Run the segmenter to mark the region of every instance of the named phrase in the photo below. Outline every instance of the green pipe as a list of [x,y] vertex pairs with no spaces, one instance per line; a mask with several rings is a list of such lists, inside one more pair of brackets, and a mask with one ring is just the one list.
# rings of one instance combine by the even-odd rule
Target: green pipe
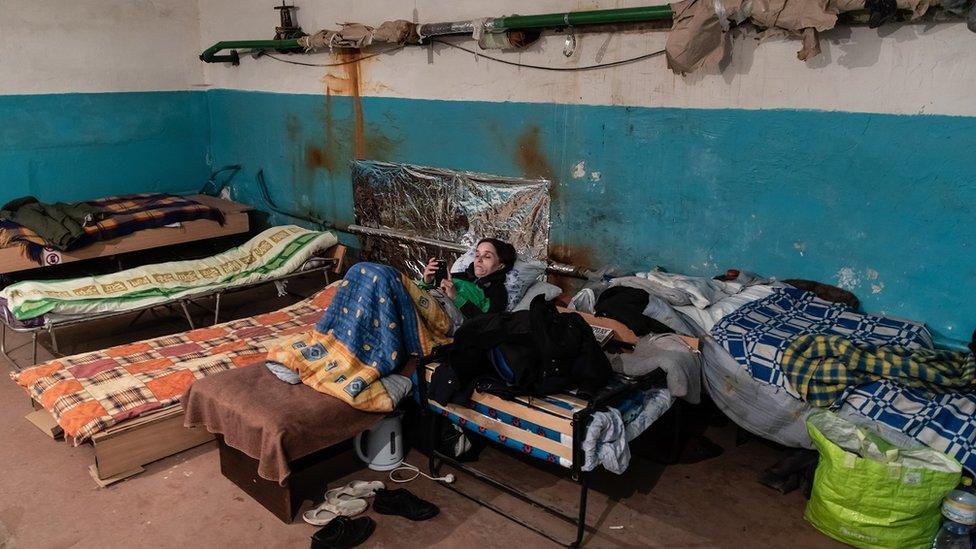
[[272,49],[290,51],[304,51],[296,39],[291,39],[287,40],[251,40],[225,41],[219,42],[207,49],[200,55],[200,59],[205,62],[211,63],[220,62],[231,62],[238,65],[239,58],[237,52],[233,51],[227,55],[215,55],[220,51],[228,49],[257,49],[261,50],[268,49]]
[[673,13],[669,4],[654,6],[558,13],[523,16],[516,15],[497,18],[493,20],[493,32],[512,30],[540,28],[554,28],[598,24],[633,23],[671,18]]

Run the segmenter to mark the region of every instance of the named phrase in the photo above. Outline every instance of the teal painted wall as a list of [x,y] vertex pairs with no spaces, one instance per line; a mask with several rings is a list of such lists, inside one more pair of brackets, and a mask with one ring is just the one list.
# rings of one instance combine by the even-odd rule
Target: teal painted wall
[[[655,266],[692,274],[711,275],[734,266],[782,278],[799,277],[852,286],[867,310],[924,320],[940,335],[966,340],[976,323],[976,260],[973,223],[976,200],[976,117],[906,116],[808,111],[705,110],[510,103],[453,102],[380,98],[362,98],[363,130],[357,133],[353,98],[214,90],[208,92],[214,165],[241,163],[245,167],[234,183],[238,198],[261,207],[253,176],[262,167],[275,200],[287,209],[323,216],[341,224],[354,220],[347,162],[358,148],[365,158],[439,166],[517,176],[546,175],[555,181],[552,236],[554,256],[588,266],[610,265],[627,271]],[[574,180],[574,166],[585,160],[586,176]],[[600,171],[600,181],[592,180],[591,171]]]
[[0,204],[22,195],[33,195],[42,200],[73,201],[127,193],[155,191],[176,192],[198,190],[208,178],[209,121],[207,96],[204,92],[141,92],[137,93],[81,93],[0,96]]

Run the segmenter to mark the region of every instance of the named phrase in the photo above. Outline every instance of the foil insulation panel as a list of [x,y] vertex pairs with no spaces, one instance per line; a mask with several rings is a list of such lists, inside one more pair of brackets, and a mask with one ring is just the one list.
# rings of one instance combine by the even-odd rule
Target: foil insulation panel
[[[492,237],[508,241],[522,254],[543,260],[547,260],[550,225],[549,181],[542,179],[524,179],[428,167],[363,160],[351,162],[356,224],[410,236],[423,237],[471,247],[481,238]],[[419,243],[370,236],[362,238],[366,260],[386,263],[413,275],[419,274],[427,260],[432,257],[453,261],[457,253]]]

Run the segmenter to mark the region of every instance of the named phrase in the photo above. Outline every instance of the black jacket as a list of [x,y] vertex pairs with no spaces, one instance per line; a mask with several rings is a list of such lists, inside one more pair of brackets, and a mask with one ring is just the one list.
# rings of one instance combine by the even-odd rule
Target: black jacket
[[591,395],[603,388],[609,380],[610,370],[609,361],[596,341],[591,328],[577,313],[558,313],[555,307],[539,295],[531,304],[530,310],[510,313],[486,314],[465,322],[456,332],[448,361],[436,370],[429,386],[429,398],[444,404],[451,402],[466,405],[478,380],[484,376],[499,377],[490,357],[491,352],[501,352],[512,375],[506,382],[511,393],[545,395],[577,387],[583,392]]
[[[451,274],[452,278],[472,282],[482,290],[489,301],[489,308],[487,313],[505,312],[508,304],[508,294],[504,284],[507,272],[500,270],[478,279],[474,274],[472,263],[465,271]],[[469,302],[459,309],[466,319],[484,314],[479,308]]]

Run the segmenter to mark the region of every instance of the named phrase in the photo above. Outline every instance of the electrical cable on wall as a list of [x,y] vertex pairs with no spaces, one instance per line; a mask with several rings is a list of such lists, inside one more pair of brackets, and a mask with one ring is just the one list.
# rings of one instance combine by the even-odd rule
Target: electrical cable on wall
[[289,212],[278,207],[271,197],[264,177],[263,169],[258,171],[256,176],[257,182],[263,198],[271,210],[277,213],[300,220],[319,225],[323,228],[332,228],[332,224],[327,221],[299,214],[293,212]]
[[430,41],[441,44],[475,55],[480,58],[516,67],[540,70],[568,72],[590,70],[608,68],[637,62],[656,57],[665,53],[664,49],[635,57],[621,60],[579,67],[557,67],[527,64],[510,61],[486,55],[471,49],[439,39],[435,39]]
[[[568,72],[594,70],[608,68],[638,62],[659,56],[665,53],[663,49],[631,58],[605,63],[576,67],[558,67],[520,63],[486,55],[474,50],[442,40],[434,39],[431,43],[437,43],[466,52],[487,60],[516,67],[538,70]],[[401,45],[390,49],[359,57],[355,59],[335,63],[323,64],[308,63],[284,59],[271,54],[263,54],[279,62],[304,66],[317,67],[332,67],[350,64],[402,49],[406,46]]]
[[370,54],[361,56],[355,59],[347,60],[339,62],[322,64],[310,63],[289,60],[281,58],[269,53],[264,53],[263,55],[280,62],[304,66],[317,67],[334,67],[357,63],[361,61],[397,51],[407,46],[404,45],[400,45]]

